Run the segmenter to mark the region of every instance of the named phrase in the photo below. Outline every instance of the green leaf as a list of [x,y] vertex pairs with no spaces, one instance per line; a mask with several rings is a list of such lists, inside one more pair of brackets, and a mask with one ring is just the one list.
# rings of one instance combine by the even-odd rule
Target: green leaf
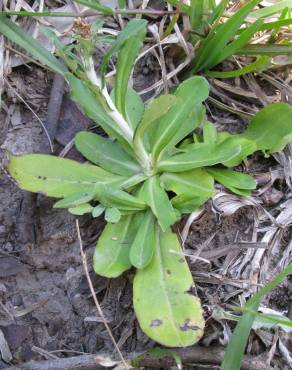
[[133,215],[123,216],[117,224],[107,224],[99,239],[94,253],[93,262],[94,271],[98,274],[107,277],[117,277],[130,268],[131,264],[129,257],[129,252],[136,233],[136,229],[133,224]]
[[184,194],[188,194],[194,197],[205,197],[210,198],[214,193],[214,181],[212,177],[207,172],[202,169],[198,168],[186,172],[172,173],[164,173],[160,178],[161,183],[162,183],[164,188],[168,191],[172,191],[178,195]]
[[109,116],[106,111],[104,105],[102,105],[100,101],[100,97],[89,88],[84,82],[80,80],[70,73],[66,73],[65,76],[68,82],[70,87],[70,91],[72,99],[78,103],[83,109],[85,114],[96,123],[101,126],[108,135],[118,139],[119,142],[125,147],[129,147],[129,145],[124,138],[123,133],[114,121]]
[[[222,370],[240,370],[243,356],[246,345],[250,331],[256,316],[249,312],[247,312],[242,315],[232,335],[231,340],[226,349],[224,357],[223,362],[220,368]],[[257,293],[245,304],[245,308],[253,311],[257,312],[261,301],[264,297],[267,294],[279,284],[284,278],[292,273],[292,264],[289,264],[279,275]]]
[[0,33],[1,33],[10,40],[20,46],[24,49],[39,61],[43,64],[49,67],[53,71],[62,75],[67,71],[66,67],[47,50],[37,41],[29,35],[22,29],[13,22],[4,16],[0,16]]
[[222,25],[222,23],[212,28],[205,40],[202,43],[199,48],[195,61],[195,67],[194,72],[202,70],[209,69],[217,64],[220,57],[221,53],[234,36],[243,23],[245,19],[252,10],[261,0],[252,0],[242,7]]
[[114,11],[109,7],[103,5],[97,0],[72,0],[75,2],[86,6],[90,8],[99,11],[97,12],[101,12],[104,14],[109,15],[114,14]]
[[242,195],[249,195],[251,190],[255,189],[257,184],[255,180],[250,176],[246,174],[235,171],[225,169],[207,168],[208,173],[213,176],[215,180],[223,185],[227,188],[236,193]]
[[269,68],[271,64],[270,58],[267,56],[263,56],[258,58],[255,62],[251,63],[246,66],[236,70],[224,72],[218,71],[209,71],[205,72],[205,75],[216,78],[232,78],[237,77],[253,72],[261,72]]
[[179,195],[178,195],[173,198],[172,198],[171,202],[174,208],[176,209],[182,214],[192,213],[193,212],[206,202],[211,196],[194,196],[193,194],[187,193],[183,193]]
[[[131,20],[125,28],[118,35],[116,43],[119,43],[121,39],[123,39],[122,33],[129,34],[130,22],[135,22],[136,32],[130,31],[135,33],[131,37],[127,37],[123,43],[119,51],[119,54],[116,66],[116,73],[114,89],[115,95],[115,104],[118,110],[121,112],[125,119],[127,119],[126,102],[127,93],[128,89],[128,83],[134,63],[142,46],[146,33],[147,21],[140,19]],[[112,48],[115,48],[115,43]]]
[[290,8],[292,7],[292,0],[285,0],[281,1],[277,1],[277,3],[273,4],[274,5],[264,7],[260,9],[253,11],[250,15],[251,17],[256,18],[264,18],[272,15],[276,13],[280,12],[285,8],[287,7]]
[[105,220],[110,223],[118,223],[120,221],[121,217],[121,212],[116,208],[106,208],[105,213]]
[[[155,160],[157,159],[161,151],[166,149],[169,145],[173,145],[172,141],[173,137],[181,127],[183,123],[191,114],[196,106],[200,104],[208,97],[209,91],[209,85],[206,79],[199,76],[195,76],[184,81],[177,89],[175,94],[178,99],[176,103],[159,121],[159,125],[155,134],[154,141],[151,152]],[[192,130],[196,127],[195,122]]]
[[142,119],[142,118],[144,111],[144,105],[143,101],[140,96],[136,91],[129,87],[128,88],[126,94],[126,104],[125,108],[126,112],[126,119],[130,126],[131,126],[134,131]]
[[120,210],[129,211],[138,211],[146,209],[146,204],[140,199],[126,192],[119,189],[114,189],[102,186],[99,195],[99,199],[102,204],[107,207],[116,208]]
[[131,176],[140,172],[141,172],[141,168],[137,162],[126,152],[123,149],[118,143],[102,137],[96,134],[87,132],[79,132],[75,137],[75,145],[78,151],[87,159],[95,164],[99,165],[103,168],[113,173],[126,176]]
[[217,131],[215,125],[210,122],[207,122],[203,127],[203,142],[207,144],[213,144],[216,142],[217,136]]
[[202,316],[202,311],[199,300],[188,292],[192,285],[192,277],[184,257],[176,235],[172,233],[169,228],[164,232],[156,225],[155,240],[155,249],[153,257],[150,264],[145,268],[137,271],[134,279],[133,292],[134,308],[140,325],[142,329],[150,338],[163,345],[169,347],[183,347],[191,345],[195,343],[199,340],[203,333],[204,322]]
[[221,144],[205,144],[201,143],[189,145],[192,149],[190,149],[185,153],[178,154],[163,160],[158,163],[157,167],[158,171],[169,172],[182,172],[190,170],[196,168],[200,167],[213,165],[224,162],[231,159],[235,157],[240,153],[241,149],[240,145],[235,145],[231,142],[226,141]]
[[230,159],[221,163],[228,167],[233,167],[239,165],[245,158],[253,153],[257,150],[257,146],[255,142],[252,140],[247,139],[241,135],[232,135],[224,132],[217,134],[219,139],[222,133],[222,137],[224,137],[226,133],[227,134],[225,139],[221,142],[223,143],[236,146],[237,144],[241,147],[240,151],[237,155]]
[[92,217],[96,218],[100,216],[105,210],[105,206],[104,208],[103,206],[99,204],[98,206],[97,204],[97,206],[93,208],[92,213]]
[[12,177],[17,181],[20,188],[28,191],[45,193],[47,196],[58,197],[64,197],[81,192],[90,192],[94,191],[97,185],[104,184],[112,186],[119,186],[123,181],[123,177],[112,174],[96,166],[85,164],[81,164],[71,160],[47,155],[35,154],[30,154],[17,157],[10,155],[9,158],[8,170]]
[[280,142],[282,148],[286,143],[282,141],[285,136],[289,140],[289,136],[292,132],[292,107],[285,103],[273,103],[261,109],[251,121],[247,129],[241,136],[250,140],[252,140],[256,143],[258,150],[273,152],[277,150]]
[[160,185],[158,176],[154,176],[147,179],[144,183],[139,193],[139,197],[142,199],[151,207],[152,211],[157,218],[158,222],[164,232],[170,225],[172,225],[177,221],[177,217],[173,208],[170,202],[167,194],[164,189]]
[[93,189],[92,191],[86,192],[80,192],[67,196],[63,199],[59,201],[54,204],[53,208],[71,208],[81,204],[86,203],[94,199],[95,195],[95,191]]
[[[141,33],[145,30],[147,22],[141,19],[131,19],[128,23],[126,27],[119,33],[115,42],[111,48],[107,52],[104,56],[101,63],[100,68],[100,74],[102,79],[102,83],[104,86],[104,78],[106,70],[107,64],[108,66],[109,61],[113,54],[119,52],[121,48],[125,45],[126,41],[132,37],[132,36],[136,36],[140,37]],[[120,91],[118,89],[116,85],[116,91]],[[117,95],[120,92],[116,92]],[[123,61],[124,63],[124,58]]]
[[131,264],[135,267],[139,269],[143,269],[150,263],[153,256],[154,251],[155,237],[155,218],[151,210],[147,210],[147,211],[136,215],[139,219],[138,224],[140,225],[137,233],[130,250],[130,258]]
[[289,44],[272,44],[274,45],[259,44],[253,45],[255,44],[248,45],[240,49],[236,54],[241,55],[258,55],[265,56],[263,55],[271,56],[284,55],[288,55],[290,56],[292,52],[292,43],[287,43]]
[[87,213],[91,213],[93,209],[93,208],[89,203],[85,203],[68,209],[69,213],[76,215],[83,215]]

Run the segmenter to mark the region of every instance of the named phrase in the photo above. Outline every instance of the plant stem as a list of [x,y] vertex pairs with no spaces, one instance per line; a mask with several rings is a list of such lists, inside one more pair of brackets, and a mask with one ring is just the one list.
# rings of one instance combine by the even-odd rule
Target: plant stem
[[[77,13],[73,12],[52,12],[48,11],[44,12],[39,12],[17,11],[0,11],[0,15],[11,15],[26,16],[39,17],[43,16],[58,17],[71,17],[75,18],[79,17],[82,18],[101,15],[105,13],[96,11],[82,12]],[[166,15],[170,15],[175,14],[175,11],[154,10],[148,9],[118,9],[113,11],[112,15],[127,14],[131,14],[136,15],[136,14],[160,16]]]

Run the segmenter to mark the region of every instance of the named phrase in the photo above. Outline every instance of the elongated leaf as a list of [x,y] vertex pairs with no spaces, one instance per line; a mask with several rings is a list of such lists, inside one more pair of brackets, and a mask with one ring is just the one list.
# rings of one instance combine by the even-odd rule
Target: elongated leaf
[[[248,139],[241,135],[232,135],[228,134],[226,139],[221,142],[227,144],[229,143],[229,145],[238,145],[241,147],[240,151],[237,155],[230,159],[221,163],[228,167],[233,167],[239,165],[245,158],[253,153],[257,150],[257,146],[254,140]],[[220,138],[221,134],[220,132],[217,137]],[[222,133],[224,138],[224,133]]]
[[33,192],[40,192],[44,193],[48,196],[57,197],[64,197],[81,192],[93,192],[97,184],[105,184],[113,186],[119,186],[123,181],[123,177],[112,174],[96,166],[92,166],[87,164],[83,164],[67,159],[47,155],[31,154],[17,157],[10,155],[8,167],[9,172],[13,178],[17,181],[20,188],[26,190]]
[[77,206],[90,201],[94,199],[95,195],[95,191],[93,190],[94,191],[84,192],[80,192],[67,196],[63,199],[59,201],[54,204],[53,208],[69,208]]
[[29,35],[23,30],[13,22],[4,16],[0,16],[0,33],[1,33],[10,40],[20,46],[24,49],[39,61],[43,64],[47,66],[52,70],[62,75],[67,71],[66,67],[37,41]]
[[196,196],[192,194],[188,193],[183,193],[179,195],[178,195],[171,199],[171,202],[174,208],[178,210],[181,214],[186,214],[194,212],[196,210],[202,205],[210,198],[211,198],[211,195],[207,196],[208,195],[202,196]]
[[79,152],[86,158],[90,161],[113,173],[114,173],[126,176],[130,176],[141,172],[141,168],[137,162],[126,152],[123,149],[118,143],[111,141],[96,134],[91,133],[87,132],[79,132],[75,138],[75,145]]
[[142,329],[150,338],[163,345],[170,347],[184,347],[196,343],[202,335],[203,331],[204,323],[202,316],[202,310],[198,298],[192,296],[187,292],[190,288],[192,284],[192,277],[175,234],[173,234],[169,228],[164,233],[157,225],[155,236],[155,248],[154,255],[150,263],[146,268],[137,271],[134,279],[133,292],[134,308],[140,325]]
[[108,115],[106,109],[105,111],[106,102],[102,100],[103,98],[98,91],[94,92],[82,81],[78,79],[71,73],[66,73],[65,76],[68,82],[70,87],[70,91],[72,99],[78,103],[83,109],[86,115],[93,120],[96,124],[100,125],[107,134],[117,139],[123,146],[126,150],[131,152],[131,147],[124,137],[123,133],[114,120]]
[[275,103],[267,106],[260,110],[251,121],[246,131],[241,136],[250,140],[252,140],[256,143],[258,150],[268,151],[272,153],[278,148],[279,142],[283,147],[283,138],[287,137],[288,141],[290,136],[286,136],[292,133],[292,107],[285,103]]
[[205,72],[206,75],[211,77],[218,78],[232,78],[241,76],[255,71],[257,72],[261,72],[265,70],[271,65],[270,58],[266,56],[263,56],[258,58],[255,62],[251,63],[246,66],[236,70],[224,72],[218,71],[209,71]]
[[106,68],[112,55],[120,50],[127,40],[133,36],[139,36],[145,28],[146,24],[146,21],[141,19],[133,19],[128,22],[127,26],[123,29],[123,31],[119,33],[115,42],[113,45],[104,56],[102,62],[100,66],[100,74],[104,85],[104,77],[106,70]]
[[[256,189],[256,181],[250,176],[246,174],[235,171],[223,169],[207,168],[208,173],[209,173],[213,176],[215,180],[223,185],[227,188],[236,193],[242,195],[249,195],[251,190]],[[242,194],[242,190],[246,190],[243,192]]]
[[111,8],[104,5],[100,4],[100,2],[96,0],[72,0],[75,2],[81,4],[98,11],[108,15],[114,14],[114,12]]
[[214,181],[212,177],[205,170],[201,169],[194,169],[186,172],[172,173],[165,173],[159,178],[164,187],[168,191],[172,191],[178,195],[183,194],[188,194],[195,197],[206,197],[208,198],[212,196],[214,192]]
[[157,217],[159,225],[161,226],[162,230],[166,230],[169,226],[173,224],[177,221],[177,217],[165,191],[160,185],[158,176],[154,176],[145,181],[142,187],[139,195],[151,208],[153,213]]
[[195,168],[212,165],[224,162],[231,159],[235,157],[240,153],[241,149],[240,145],[235,144],[231,142],[226,141],[221,144],[193,144],[193,148],[185,153],[178,154],[168,158],[159,162],[157,167],[159,171],[174,172],[182,172],[190,170]]
[[194,72],[210,68],[218,63],[218,57],[227,44],[230,42],[235,35],[237,31],[243,23],[245,18],[252,10],[261,0],[252,0],[245,5],[232,16],[222,25],[221,24],[213,28],[206,38],[202,43],[199,49],[195,62],[195,67]]
[[225,10],[229,2],[229,0],[223,0],[219,2],[212,13],[210,14],[208,22],[209,24],[213,24],[214,22],[219,21],[219,20],[224,13]]
[[136,91],[129,87],[128,88],[126,94],[126,103],[125,101],[126,107],[125,106],[126,114],[126,119],[129,124],[132,128],[134,131],[142,119],[142,118],[144,111],[144,105],[143,101],[140,96]]
[[259,31],[261,26],[264,22],[262,20],[258,20],[255,22],[243,32],[232,42],[223,49],[220,54],[216,60],[215,64],[211,65],[207,68],[211,68],[228,58],[234,54],[239,50],[245,46],[255,34]]
[[120,210],[128,211],[136,211],[143,210],[147,207],[144,201],[124,191],[117,189],[113,189],[106,187],[102,186],[98,198],[103,205],[107,207],[116,208]]
[[[220,368],[222,370],[240,370],[243,356],[248,337],[252,326],[256,316],[251,313],[247,312],[242,315],[234,331],[229,344],[225,352],[223,362]],[[245,308],[249,309],[253,311],[257,312],[261,301],[264,297],[267,294],[279,284],[284,278],[292,273],[292,264],[290,264],[268,284],[257,293],[245,304]]]
[[207,144],[212,144],[216,143],[217,137],[217,131],[215,125],[210,122],[207,122],[203,127],[203,142]]
[[73,214],[74,215],[83,215],[89,213],[91,213],[93,211],[93,207],[88,203],[84,203],[68,209],[69,213]]
[[153,157],[157,159],[161,151],[166,149],[173,138],[173,137],[182,126],[184,121],[189,117],[196,105],[200,104],[208,97],[209,91],[209,86],[207,81],[203,77],[195,76],[184,81],[178,88],[175,95],[177,96],[178,100],[176,104],[166,113],[159,122],[158,130],[155,134],[154,143],[151,150]]
[[251,12],[250,16],[254,18],[262,18],[267,17],[276,13],[281,12],[284,8],[289,7],[287,8],[292,8],[292,0],[281,0],[283,1],[278,1],[278,2],[270,6],[267,6],[263,8]]
[[[141,47],[146,34],[146,30],[147,22],[141,19],[140,20],[136,19],[135,22],[137,30],[132,36],[126,39],[120,50],[116,67],[115,88],[115,103],[117,108],[123,115],[125,119],[127,119],[126,104],[126,100],[128,85],[128,81],[135,61],[138,55],[139,51]],[[117,41],[122,37],[121,34],[122,32],[128,33],[127,25],[126,27],[119,35]]]
[[135,267],[139,269],[143,269],[150,263],[153,256],[155,245],[155,218],[151,210],[149,210],[144,213],[138,214],[135,216],[139,218],[138,224],[140,225],[137,233],[133,242],[131,246],[130,253],[130,258],[131,264]]
[[130,215],[122,217],[120,221],[115,224],[107,224],[99,239],[94,253],[93,262],[94,271],[98,274],[107,277],[116,277],[120,275],[131,267],[129,256],[130,247],[134,239],[136,233],[136,229],[133,224],[133,216]]
[[259,55],[264,56],[264,55],[268,56],[287,55],[291,55],[292,51],[292,43],[287,43],[289,44],[280,44],[266,45],[264,44],[248,45],[238,50],[236,54],[241,55]]

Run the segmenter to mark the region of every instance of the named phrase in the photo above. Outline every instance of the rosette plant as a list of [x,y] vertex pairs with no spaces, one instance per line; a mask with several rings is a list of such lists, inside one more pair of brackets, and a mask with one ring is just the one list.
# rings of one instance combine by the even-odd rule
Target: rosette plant
[[[209,87],[207,80],[197,75],[184,81],[170,94],[162,94],[145,106],[139,95],[128,85],[132,67],[142,45],[146,32],[147,23],[143,20],[131,20],[117,38],[110,40],[111,46],[103,59],[97,76],[92,59],[92,45],[98,38],[77,37],[79,56],[59,44],[56,38],[57,52],[67,64],[68,69],[7,18],[1,18],[0,32],[24,47],[35,57],[57,72],[64,76],[69,85],[72,97],[89,117],[105,131],[104,136],[88,132],[79,132],[75,139],[76,149],[89,161],[84,164],[50,155],[30,154],[16,157],[10,154],[8,169],[21,188],[33,192],[41,192],[51,197],[62,198],[55,203],[54,208],[66,208],[72,213],[78,215],[89,213],[95,218],[104,213],[107,224],[98,240],[94,255],[93,266],[96,273],[109,278],[115,278],[131,268],[136,268],[133,284],[133,301],[136,314],[142,330],[152,339],[166,346],[188,346],[198,341],[203,333],[204,323],[200,301],[191,292],[193,281],[178,238],[171,228],[183,215],[194,211],[214,195],[214,181],[220,183],[234,193],[245,196],[255,189],[257,183],[251,176],[231,169],[252,153],[259,150],[268,154],[281,149],[291,140],[292,127],[292,109],[286,104],[280,103],[267,106],[254,117],[243,134],[233,135],[226,132],[217,133],[214,125],[206,120],[203,102],[208,97]],[[117,55],[115,80],[112,92],[108,93],[104,78],[107,65],[113,53]]]

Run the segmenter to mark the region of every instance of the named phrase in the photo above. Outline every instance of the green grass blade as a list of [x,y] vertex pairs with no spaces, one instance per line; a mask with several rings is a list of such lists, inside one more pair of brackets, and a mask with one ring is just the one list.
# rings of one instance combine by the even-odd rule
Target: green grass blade
[[268,45],[260,44],[252,45],[248,45],[237,51],[236,54],[241,55],[264,55],[268,56],[285,55],[291,55],[292,53],[292,43],[288,43],[290,44],[280,44]]
[[243,23],[245,18],[251,11],[261,0],[254,0],[249,2],[244,6],[237,12],[227,21],[223,25],[219,25],[213,28],[201,45],[199,49],[197,57],[195,61],[195,67],[194,72],[210,68],[218,63],[218,57],[223,49],[231,40],[235,35],[237,31]]
[[[180,8],[184,13],[189,14],[190,14],[191,10],[191,7],[189,5],[183,4],[180,7]],[[177,7],[179,4],[180,6],[179,1],[180,0],[166,0],[167,3],[173,6]]]
[[0,32],[11,41],[15,43],[24,49],[35,58],[43,64],[49,67],[53,71],[62,75],[67,71],[66,67],[56,58],[37,41],[29,35],[22,29],[17,25],[4,16],[0,16]]
[[292,0],[283,0],[285,1],[280,1],[276,3],[273,5],[262,8],[251,12],[250,16],[254,18],[262,18],[267,17],[280,12],[285,8],[287,7],[290,8],[292,7]]
[[259,57],[256,61],[248,65],[237,70],[225,72],[215,71],[209,71],[205,72],[205,75],[209,77],[218,78],[232,78],[237,77],[253,72],[261,72],[267,69],[270,65],[270,58],[267,56],[262,56],[264,57]]
[[[247,312],[243,314],[238,323],[231,338],[231,340],[226,350],[224,357],[223,362],[220,368],[222,370],[240,370],[245,347],[252,325],[255,319],[255,315]],[[245,308],[257,311],[260,303],[264,296],[277,286],[284,278],[292,273],[292,264],[290,264],[274,279],[257,293],[246,303]]]
[[223,14],[229,2],[229,0],[222,0],[216,7],[210,16],[208,20],[209,25],[210,24],[213,24],[214,22],[219,20]]
[[224,60],[228,58],[234,54],[248,43],[257,31],[258,32],[263,22],[262,20],[259,20],[255,22],[249,27],[239,36],[231,43],[224,48],[220,54],[216,62],[216,64],[218,64]]

